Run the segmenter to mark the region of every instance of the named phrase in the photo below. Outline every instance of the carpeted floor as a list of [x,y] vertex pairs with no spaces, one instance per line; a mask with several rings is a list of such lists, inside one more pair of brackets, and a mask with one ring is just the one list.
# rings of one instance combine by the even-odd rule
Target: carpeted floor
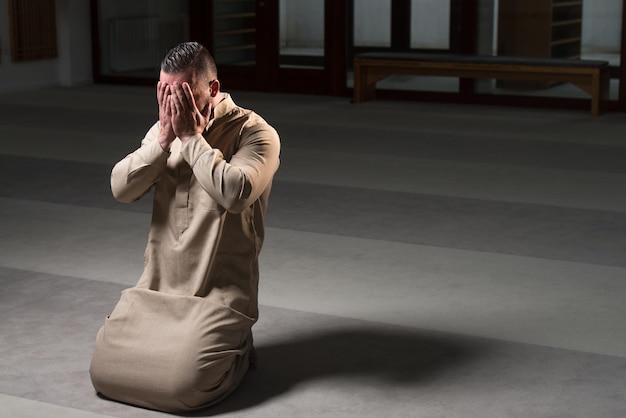
[[[626,317],[626,170],[625,113],[612,113],[593,119],[585,112],[378,101],[356,106],[344,98],[235,92],[237,103],[255,109],[280,130],[283,145],[282,160],[270,203],[267,238],[261,261],[261,317],[254,329],[260,368],[249,373],[240,389],[223,402],[194,416],[289,417],[581,417],[626,417],[626,335],[623,331]],[[139,278],[150,213],[149,199],[125,206],[111,199],[108,183],[111,164],[134,149],[156,115],[153,92],[147,87],[93,86],[68,89],[59,88],[0,95],[0,417],[147,417],[167,415],[98,398],[89,381],[88,369],[96,332],[124,289]]]
[[[529,416],[619,416],[625,413],[623,387],[626,359],[622,358],[458,335],[264,306],[256,333],[261,368],[250,372],[242,387],[222,404],[193,416],[210,416],[231,413],[243,416],[418,416],[431,417],[470,416],[474,417]],[[3,268],[0,272],[3,305],[1,330],[4,340],[0,354],[5,377],[0,388],[1,394],[41,402],[25,411],[10,408],[4,412],[33,414],[41,406],[41,416],[48,416],[44,405],[49,404],[120,417],[136,417],[165,415],[103,400],[94,395],[87,373],[93,342],[92,330],[97,329],[124,287],[118,284]],[[611,412],[607,415],[595,415],[601,411]]]

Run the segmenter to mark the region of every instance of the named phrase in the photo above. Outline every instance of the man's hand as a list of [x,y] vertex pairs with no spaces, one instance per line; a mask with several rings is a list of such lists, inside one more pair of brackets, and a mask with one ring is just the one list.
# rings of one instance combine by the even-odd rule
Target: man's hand
[[157,98],[159,109],[159,113],[160,131],[158,140],[161,146],[165,151],[169,151],[172,143],[176,137],[176,135],[173,130],[171,116],[171,100],[170,98],[171,90],[170,86],[159,81],[157,85]]
[[211,103],[207,104],[202,111],[198,110],[190,85],[186,82],[181,84],[175,83],[170,87],[171,93],[170,97],[171,99],[171,116],[173,131],[179,138],[184,145],[188,141],[191,136],[203,132],[208,123],[211,112]]

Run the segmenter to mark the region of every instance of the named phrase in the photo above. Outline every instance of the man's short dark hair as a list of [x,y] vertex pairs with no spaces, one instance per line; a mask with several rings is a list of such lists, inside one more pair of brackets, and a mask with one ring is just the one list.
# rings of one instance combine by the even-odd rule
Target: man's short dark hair
[[217,78],[217,70],[215,62],[213,58],[204,46],[197,42],[185,42],[177,45],[169,50],[161,62],[161,70],[166,73],[173,74],[184,72],[190,69],[194,69],[200,77],[207,77],[207,82]]

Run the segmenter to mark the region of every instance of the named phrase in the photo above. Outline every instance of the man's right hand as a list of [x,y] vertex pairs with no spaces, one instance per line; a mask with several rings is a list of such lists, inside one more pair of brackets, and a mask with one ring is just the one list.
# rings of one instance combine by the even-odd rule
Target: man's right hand
[[164,150],[169,152],[172,143],[176,137],[173,130],[171,116],[171,100],[170,96],[171,92],[169,85],[160,81],[157,83],[157,98],[159,109],[159,115],[160,129],[158,141],[161,146]]

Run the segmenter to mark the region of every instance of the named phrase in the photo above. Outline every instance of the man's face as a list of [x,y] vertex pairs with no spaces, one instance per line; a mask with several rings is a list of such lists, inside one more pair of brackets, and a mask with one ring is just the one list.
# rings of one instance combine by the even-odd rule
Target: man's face
[[211,87],[198,79],[194,70],[190,69],[185,72],[172,74],[161,71],[159,79],[163,83],[172,86],[176,83],[182,86],[185,81],[190,85],[198,109],[202,112],[209,103],[211,99]]

